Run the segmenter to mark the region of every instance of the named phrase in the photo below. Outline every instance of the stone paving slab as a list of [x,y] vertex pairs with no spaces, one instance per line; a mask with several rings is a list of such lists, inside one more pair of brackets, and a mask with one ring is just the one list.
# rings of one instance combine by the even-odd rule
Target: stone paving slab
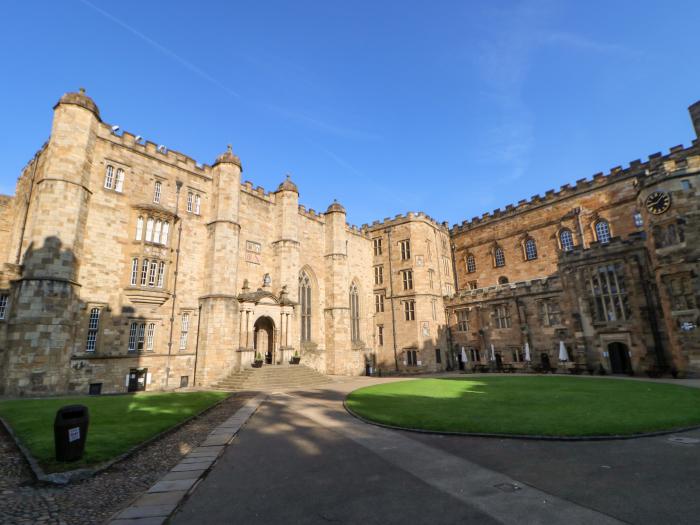
[[180,463],[171,469],[171,472],[181,472],[186,471],[205,470],[209,468],[213,464],[214,460],[210,460],[204,461],[199,461],[195,463]]
[[172,492],[152,493],[148,493],[141,496],[132,506],[133,507],[143,506],[176,504],[179,503],[180,499],[186,495],[186,491],[170,491]]
[[129,507],[120,513],[117,517],[119,519],[140,519],[154,517],[167,517],[175,508],[178,502],[168,504],[136,506]]
[[198,469],[200,470],[182,471],[174,472],[170,472],[161,478],[161,481],[168,481],[188,479],[196,479],[200,477],[207,469]]
[[109,525],[161,525],[165,523],[166,517],[149,517],[151,518],[137,519],[119,519],[111,521]]
[[265,394],[260,394],[249,401],[234,414],[215,429],[200,446],[193,450],[179,463],[130,506],[120,512],[110,521],[110,525],[162,525],[181,502],[218,459],[224,449],[267,397]]

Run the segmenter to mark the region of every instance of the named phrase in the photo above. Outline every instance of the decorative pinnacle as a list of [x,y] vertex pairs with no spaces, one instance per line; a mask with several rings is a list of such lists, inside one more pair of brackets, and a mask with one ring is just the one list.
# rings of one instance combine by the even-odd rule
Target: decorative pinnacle
[[232,153],[232,146],[233,145],[229,144],[227,146],[227,151],[228,153]]
[[85,94],[86,92],[85,88],[84,87],[80,87],[79,89],[79,93],[81,94]]

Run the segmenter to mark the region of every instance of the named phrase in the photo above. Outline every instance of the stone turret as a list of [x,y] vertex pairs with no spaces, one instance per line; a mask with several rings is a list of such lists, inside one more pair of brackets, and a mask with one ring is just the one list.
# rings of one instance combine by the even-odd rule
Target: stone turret
[[230,144],[226,151],[217,157],[212,169],[213,185],[213,204],[211,221],[209,225],[210,234],[209,259],[209,293],[237,294],[236,286],[239,237],[239,229],[240,182],[242,169],[240,159],[233,153]]
[[285,180],[279,185],[276,195],[277,238],[273,243],[276,272],[279,277],[276,288],[278,292],[285,284],[289,291],[289,299],[296,302],[298,293],[299,251],[299,219],[298,204],[299,198],[297,186],[292,181],[290,175],[287,175]]
[[218,156],[212,168],[213,187],[211,219],[207,224],[208,231],[206,289],[206,294],[200,298],[201,312],[200,345],[204,349],[199,360],[201,373],[197,375],[197,385],[218,380],[235,363],[233,349],[237,347],[239,324],[238,316],[237,281],[239,253],[240,229],[239,219],[241,163],[229,144],[226,151]]
[[700,101],[697,101],[688,108],[697,139],[700,139]]
[[347,247],[346,213],[342,205],[335,201],[327,209],[325,216],[325,245],[326,307],[325,314],[327,365],[327,373],[334,373],[339,364],[340,356],[348,352],[350,343],[349,278]]
[[85,352],[85,340],[82,332],[74,327],[84,325],[94,305],[81,308],[90,298],[80,298],[80,270],[89,202],[96,188],[91,188],[90,176],[93,168],[95,146],[100,120],[98,106],[81,90],[77,93],[67,93],[55,104],[51,135],[43,155],[41,168],[36,171],[34,190],[28,213],[27,230],[21,256],[22,272],[14,290],[17,307],[8,327],[8,337],[18,342],[8,364],[8,394],[69,391],[68,375],[63,372],[69,366],[71,354]]

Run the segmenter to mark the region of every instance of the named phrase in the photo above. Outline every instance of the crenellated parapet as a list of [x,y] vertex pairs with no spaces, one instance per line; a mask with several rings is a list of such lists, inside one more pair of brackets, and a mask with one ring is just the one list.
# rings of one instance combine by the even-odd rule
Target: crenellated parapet
[[496,285],[474,289],[461,290],[451,298],[447,303],[447,307],[453,306],[457,306],[465,302],[504,300],[511,298],[518,295],[530,295],[543,294],[561,291],[561,282],[558,275],[551,275],[553,276],[542,277],[509,283]]
[[448,222],[439,222],[423,212],[414,212],[410,211],[405,214],[398,214],[392,218],[385,218],[381,221],[374,221],[370,224],[363,224],[360,229],[370,232],[396,226],[407,222],[418,221],[422,221],[429,224],[433,227],[446,233],[448,232]]
[[588,178],[579,179],[573,184],[566,184],[560,187],[558,191],[553,189],[547,190],[544,195],[536,194],[527,199],[520,200],[516,205],[510,204],[503,209],[499,208],[452,226],[449,232],[453,235],[458,234],[507,218],[515,216],[522,213],[539,209],[569,198],[576,197],[588,192],[626,180],[643,182],[651,178],[665,177],[680,169],[700,169],[700,143],[696,140],[690,148],[680,145],[672,147],[666,155],[659,152],[649,155],[647,161],[643,162],[639,159],[631,161],[627,167],[617,166],[612,168],[606,173],[599,172]]

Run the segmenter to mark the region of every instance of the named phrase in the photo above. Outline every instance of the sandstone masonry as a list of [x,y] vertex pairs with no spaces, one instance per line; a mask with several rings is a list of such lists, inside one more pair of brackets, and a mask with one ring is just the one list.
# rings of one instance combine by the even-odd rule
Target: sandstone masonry
[[[700,142],[620,167],[449,228],[422,213],[408,213],[357,228],[346,223],[346,211],[337,201],[322,213],[300,206],[298,187],[287,177],[273,193],[242,180],[242,164],[230,147],[209,166],[103,123],[97,105],[83,91],[64,95],[55,106],[51,135],[20,174],[14,198],[0,195],[0,389],[9,395],[102,392],[208,386],[260,359],[269,367],[300,357],[302,363],[326,374],[421,372],[488,366],[537,367],[557,362],[563,345],[569,358],[566,367],[603,368],[610,372],[672,371],[682,374],[700,374],[699,299],[700,219]],[[700,104],[690,109],[696,130],[700,129]]]

